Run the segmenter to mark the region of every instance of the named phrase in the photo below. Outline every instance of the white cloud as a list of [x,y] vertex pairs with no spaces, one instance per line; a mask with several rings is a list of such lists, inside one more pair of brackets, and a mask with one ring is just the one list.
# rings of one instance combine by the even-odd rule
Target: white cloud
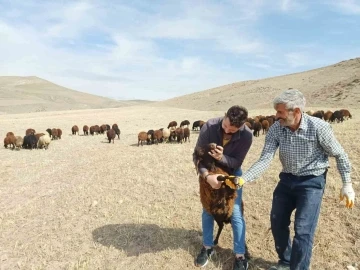
[[355,0],[345,0],[337,1],[339,0],[335,0],[330,3],[334,6],[334,7],[336,11],[339,11],[346,14],[355,15],[359,15],[360,13],[360,2]]

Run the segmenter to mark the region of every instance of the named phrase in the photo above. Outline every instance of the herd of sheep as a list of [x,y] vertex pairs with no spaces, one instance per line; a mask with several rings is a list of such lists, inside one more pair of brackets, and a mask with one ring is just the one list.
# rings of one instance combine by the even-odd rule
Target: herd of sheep
[[[138,133],[138,146],[143,145],[145,142],[147,145],[156,144],[164,142],[175,142],[182,143],[188,141],[190,142],[190,123],[187,119],[181,122],[179,128],[176,121],[172,121],[168,124],[167,128],[163,128],[155,130],[142,131]],[[20,136],[15,136],[13,132],[8,132],[4,140],[4,148],[10,147],[13,149],[18,149],[22,148],[27,149],[48,149],[50,142],[53,140],[61,139],[62,134],[62,130],[58,128],[46,129],[47,133],[36,133],[34,129],[30,128],[26,130],[24,137]],[[247,118],[246,125],[252,130],[255,137],[259,137],[261,129],[263,134],[266,134],[269,128],[276,120],[275,115],[264,116],[259,115],[257,116]],[[106,133],[109,143],[113,142],[117,135],[120,140],[120,129],[116,123],[111,126],[107,124],[90,126],[84,125],[83,128],[83,132],[84,136],[102,134]],[[342,109],[333,111],[325,111],[321,110],[317,111],[307,111],[306,113],[315,117],[322,119],[331,123],[342,122],[346,119],[353,118],[348,109]],[[200,130],[206,121],[198,120],[193,122],[192,129],[193,131]],[[77,125],[75,125],[70,129],[73,135],[79,134],[79,129]]]

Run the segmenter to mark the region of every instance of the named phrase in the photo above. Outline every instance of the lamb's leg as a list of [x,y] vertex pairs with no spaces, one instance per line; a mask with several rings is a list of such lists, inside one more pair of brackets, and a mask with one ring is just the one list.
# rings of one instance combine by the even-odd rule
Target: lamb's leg
[[214,245],[217,245],[218,243],[219,237],[221,233],[224,226],[224,224],[225,223],[216,221],[218,225],[218,231],[216,237],[214,241]]

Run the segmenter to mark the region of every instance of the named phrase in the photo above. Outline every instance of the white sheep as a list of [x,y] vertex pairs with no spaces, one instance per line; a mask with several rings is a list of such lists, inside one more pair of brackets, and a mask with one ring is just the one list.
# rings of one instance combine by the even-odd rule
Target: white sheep
[[50,145],[51,140],[50,136],[48,134],[44,134],[46,135],[41,136],[38,141],[38,145],[37,145],[40,149],[44,147],[45,150],[48,149],[49,143]]

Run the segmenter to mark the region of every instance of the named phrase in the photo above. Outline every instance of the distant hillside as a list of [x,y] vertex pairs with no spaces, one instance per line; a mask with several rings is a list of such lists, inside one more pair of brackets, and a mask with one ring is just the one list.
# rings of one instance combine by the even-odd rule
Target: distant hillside
[[258,80],[244,81],[231,84],[187,95],[174,98],[156,103],[157,106],[165,106],[189,109],[206,110],[225,110],[230,106],[236,104],[243,105],[250,109],[261,108],[269,108],[274,97],[284,89],[292,88],[296,88],[303,92],[307,99],[307,106],[318,107],[360,107],[360,58],[356,58],[338,63],[333,65],[304,72]]
[[82,109],[92,109],[112,107],[130,106],[149,103],[150,101],[135,100],[123,101],[119,101],[108,98],[97,96],[69,89],[52,83],[37,77],[0,76],[0,114],[9,113],[23,113],[41,111],[73,110]]

